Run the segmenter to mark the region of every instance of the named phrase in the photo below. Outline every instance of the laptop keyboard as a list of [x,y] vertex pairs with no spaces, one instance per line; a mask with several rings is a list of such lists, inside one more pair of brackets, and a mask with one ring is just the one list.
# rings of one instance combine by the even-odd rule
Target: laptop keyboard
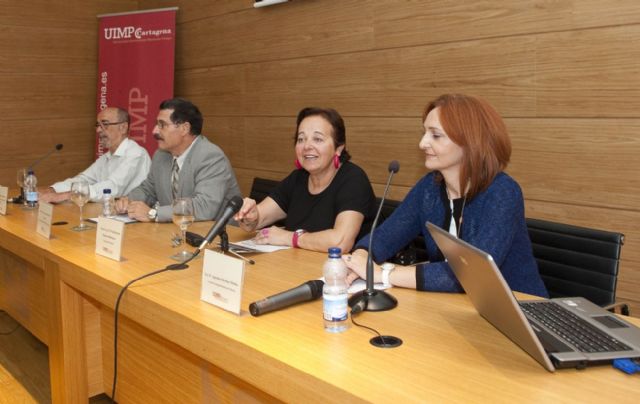
[[632,348],[605,333],[599,329],[555,302],[545,301],[546,302],[526,303],[520,303],[520,306],[525,313],[538,321],[583,352],[593,353],[602,352],[611,352],[632,350]]

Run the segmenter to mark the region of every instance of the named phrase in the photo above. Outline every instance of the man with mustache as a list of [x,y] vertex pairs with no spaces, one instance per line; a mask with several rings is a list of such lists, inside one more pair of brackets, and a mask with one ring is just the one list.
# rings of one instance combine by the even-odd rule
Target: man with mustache
[[153,134],[158,142],[158,150],[153,157],[151,169],[146,179],[126,196],[116,202],[116,210],[120,213],[128,213],[129,217],[144,222],[154,221],[161,222],[168,222],[172,220],[172,203],[175,198],[192,197],[196,220],[210,220],[215,218],[232,197],[241,195],[234,172],[224,152],[201,134],[203,119],[199,109],[189,101],[177,97],[161,102]]
[[76,181],[84,180],[90,184],[90,199],[95,202],[101,200],[104,189],[110,189],[114,197],[125,195],[135,188],[145,179],[151,164],[151,160],[146,150],[128,137],[130,118],[126,110],[116,107],[109,107],[98,113],[95,129],[101,143],[108,151],[97,159],[89,168],[74,177],[56,183],[45,189],[40,190],[40,200],[51,203],[58,203],[68,200],[70,196],[71,184]]

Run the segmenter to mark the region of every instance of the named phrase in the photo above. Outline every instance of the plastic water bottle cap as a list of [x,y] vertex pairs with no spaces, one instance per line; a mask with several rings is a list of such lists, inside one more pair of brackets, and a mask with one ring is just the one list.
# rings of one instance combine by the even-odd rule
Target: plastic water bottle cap
[[341,248],[337,247],[332,247],[328,249],[328,254],[330,258],[340,258],[341,256]]
[[104,189],[103,192],[105,194],[111,194],[111,190],[109,189]]

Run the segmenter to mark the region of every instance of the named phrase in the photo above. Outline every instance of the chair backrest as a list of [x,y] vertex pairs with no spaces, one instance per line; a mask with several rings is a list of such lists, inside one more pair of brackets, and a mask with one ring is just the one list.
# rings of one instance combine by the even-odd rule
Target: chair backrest
[[258,204],[259,203],[268,196],[271,192],[279,183],[279,181],[255,177],[251,189],[250,194],[250,198],[255,200]]
[[[428,260],[428,256],[425,245],[424,237],[419,235],[402,249],[392,258],[387,261],[402,265],[412,265],[420,262],[424,262]],[[378,226],[384,222],[402,202],[386,198],[382,207],[380,218],[378,222]],[[376,198],[376,209],[381,202],[381,198]]]
[[[253,181],[249,197],[259,203],[263,200],[270,195],[271,191],[280,183],[280,181],[272,180],[263,178],[255,177]],[[284,227],[285,223],[284,219],[271,224],[280,227]]]
[[552,297],[577,296],[584,297],[601,306],[613,304],[616,298],[616,287],[621,249],[624,241],[624,234],[535,219],[526,218],[526,222],[533,248],[533,253],[538,265],[539,271],[547,289]]

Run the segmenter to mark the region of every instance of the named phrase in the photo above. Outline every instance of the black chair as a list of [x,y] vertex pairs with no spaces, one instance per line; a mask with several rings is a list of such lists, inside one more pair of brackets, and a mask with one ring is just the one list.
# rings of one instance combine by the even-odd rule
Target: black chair
[[[426,250],[424,238],[421,234],[404,247],[393,257],[388,260],[390,262],[401,265],[413,265],[417,263],[428,261],[428,254]],[[394,210],[400,205],[401,201],[386,199],[382,207],[380,218],[378,222],[378,226],[384,222],[389,217],[390,217]],[[381,202],[381,198],[376,198],[376,209]]]
[[581,296],[612,311],[616,306],[621,309],[622,314],[629,315],[628,304],[616,304],[616,288],[621,248],[624,241],[624,234],[535,219],[527,218],[526,221],[533,248],[533,252],[543,281],[551,297],[560,297]]
[[251,189],[250,194],[250,198],[255,200],[258,204],[259,203],[268,196],[271,192],[279,183],[279,181],[255,177]]
[[[253,181],[249,197],[259,203],[263,200],[270,195],[271,191],[280,183],[280,181],[272,180],[263,178],[255,177]],[[276,226],[284,227],[285,221],[281,220],[272,224]]]

